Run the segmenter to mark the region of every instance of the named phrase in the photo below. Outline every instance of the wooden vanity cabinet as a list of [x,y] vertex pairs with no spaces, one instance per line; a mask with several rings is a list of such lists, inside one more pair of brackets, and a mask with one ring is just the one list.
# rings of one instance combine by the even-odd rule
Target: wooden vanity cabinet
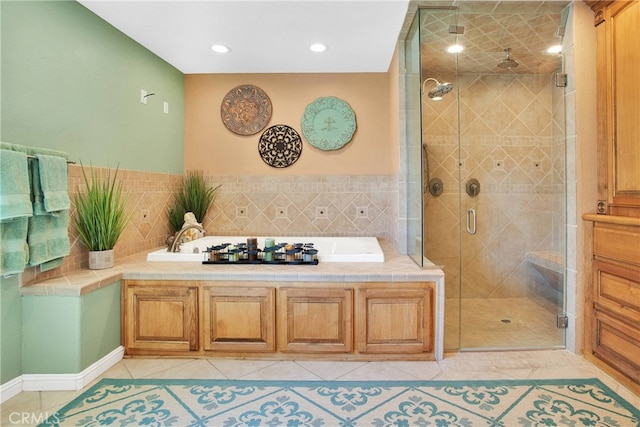
[[590,235],[592,242],[592,280],[587,294],[585,355],[611,372],[620,381],[632,389],[640,392],[640,218],[619,217],[607,215],[587,214],[583,218],[593,222]]
[[163,283],[128,281],[127,285],[123,287],[123,306],[125,315],[122,322],[124,345],[129,354],[143,353],[147,351],[156,351],[169,354],[176,352],[190,352],[198,349],[198,286],[177,286]]
[[434,302],[435,282],[283,282],[260,286],[258,281],[218,281],[124,280],[122,288],[123,326],[123,340],[126,356],[173,356],[196,357],[223,356],[289,359],[296,358],[325,358],[337,357],[343,360],[435,360]]

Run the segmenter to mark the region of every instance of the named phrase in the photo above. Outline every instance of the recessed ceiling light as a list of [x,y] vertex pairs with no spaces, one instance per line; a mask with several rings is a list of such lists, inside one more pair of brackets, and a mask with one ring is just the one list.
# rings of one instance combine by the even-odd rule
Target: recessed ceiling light
[[313,43],[309,48],[311,51],[319,53],[327,50],[327,46],[321,43]]
[[562,45],[558,45],[560,44],[549,47],[547,50],[547,53],[552,54],[557,54],[561,52],[562,50]]
[[230,51],[231,50],[227,47],[223,45],[217,44],[215,44],[211,46],[211,48],[212,50],[217,53],[226,53]]
[[453,45],[452,45],[447,48],[447,52],[452,53],[458,53],[463,51],[464,49],[463,45],[455,44]]

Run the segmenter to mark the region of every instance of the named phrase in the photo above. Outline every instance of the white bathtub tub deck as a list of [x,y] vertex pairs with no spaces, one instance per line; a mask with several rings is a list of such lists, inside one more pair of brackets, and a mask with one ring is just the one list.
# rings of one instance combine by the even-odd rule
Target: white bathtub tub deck
[[[274,237],[276,244],[281,243],[312,243],[318,251],[317,257],[320,262],[370,262],[381,263],[385,261],[384,253],[376,237]],[[206,237],[182,244],[180,252],[173,253],[163,249],[152,252],[147,255],[147,261],[175,262],[186,261],[202,262],[205,258],[204,253],[208,247],[229,243],[234,245],[247,242],[247,237],[255,236],[206,236]],[[257,237],[258,248],[263,249],[266,237]]]

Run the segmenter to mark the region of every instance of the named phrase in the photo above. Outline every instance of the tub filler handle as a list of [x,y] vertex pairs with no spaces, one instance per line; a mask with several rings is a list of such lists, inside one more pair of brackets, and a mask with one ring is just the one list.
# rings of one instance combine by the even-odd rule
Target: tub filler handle
[[472,235],[476,235],[477,228],[476,211],[472,208],[471,208],[467,210],[466,221],[466,228],[468,233]]

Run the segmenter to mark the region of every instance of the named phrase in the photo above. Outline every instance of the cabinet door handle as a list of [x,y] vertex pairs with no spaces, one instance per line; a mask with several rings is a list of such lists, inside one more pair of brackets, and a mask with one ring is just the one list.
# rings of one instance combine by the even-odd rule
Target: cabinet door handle
[[472,208],[471,208],[467,210],[466,221],[466,227],[468,234],[475,235],[477,230],[477,228],[476,211]]

